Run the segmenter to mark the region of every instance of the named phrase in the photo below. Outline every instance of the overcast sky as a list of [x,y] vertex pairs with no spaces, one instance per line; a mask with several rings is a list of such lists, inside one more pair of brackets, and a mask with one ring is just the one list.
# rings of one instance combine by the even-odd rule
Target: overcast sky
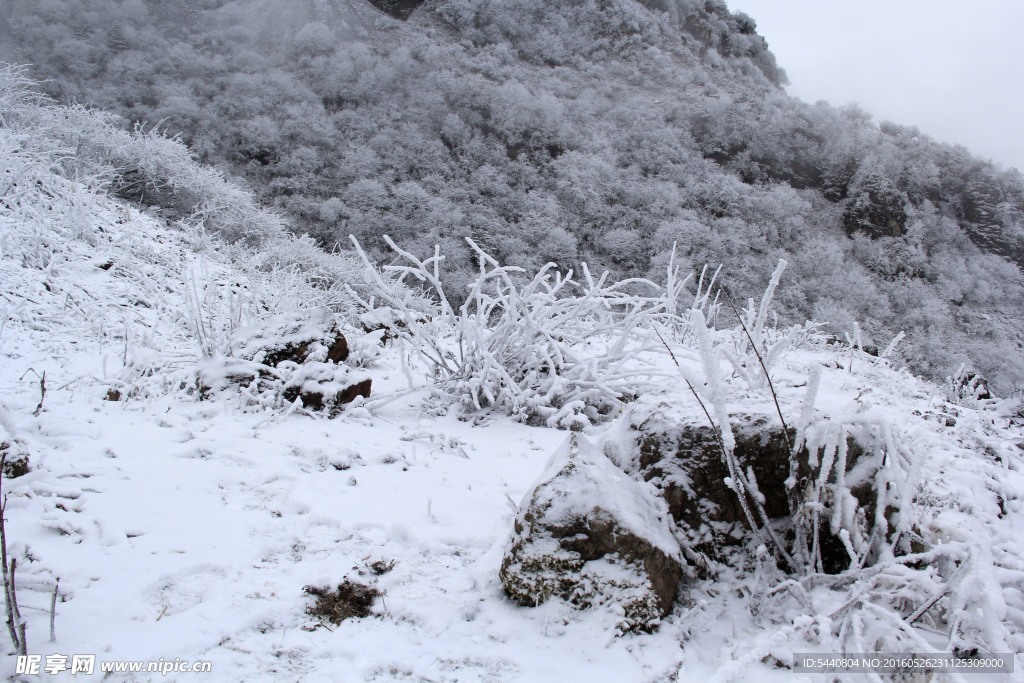
[[786,91],[810,103],[823,99],[838,107],[853,101],[880,119],[916,126],[923,132],[940,141],[964,145],[974,153],[1005,166],[1015,166],[1024,172],[1024,0],[777,0],[725,0],[730,9],[750,14],[791,81]]

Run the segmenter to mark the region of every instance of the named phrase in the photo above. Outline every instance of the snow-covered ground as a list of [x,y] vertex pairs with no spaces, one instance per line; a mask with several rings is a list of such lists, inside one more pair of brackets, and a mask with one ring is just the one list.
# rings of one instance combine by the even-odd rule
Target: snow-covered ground
[[[211,661],[212,674],[170,674],[169,679],[511,681],[793,680],[792,652],[834,650],[838,643],[895,644],[884,635],[886,614],[911,613],[934,596],[916,592],[931,584],[949,591],[937,597],[984,646],[1019,653],[1024,651],[1024,465],[1012,401],[949,404],[943,391],[850,348],[800,344],[777,357],[772,372],[783,412],[799,423],[811,367],[822,368],[821,387],[803,422],[879,425],[901,463],[899,486],[925,540],[944,552],[945,574],[929,584],[900,562],[845,584],[810,584],[804,599],[766,584],[779,576],[750,567],[721,567],[717,578],[691,578],[680,602],[654,633],[616,636],[613,611],[581,612],[554,599],[537,608],[518,607],[504,596],[497,573],[519,503],[568,432],[523,424],[497,412],[467,412],[432,395],[424,368],[406,369],[400,344],[388,345],[364,371],[373,379],[373,395],[331,419],[297,409],[263,408],[237,391],[201,401],[193,383],[202,352],[224,341],[230,326],[254,300],[288,309],[297,280],[244,267],[216,240],[79,188],[79,202],[27,212],[28,195],[0,211],[0,439],[29,456],[30,473],[4,482],[8,552],[18,559],[17,585],[30,654],[97,654],[100,661]],[[587,429],[589,438],[620,458],[629,450],[629,412],[662,401],[683,419],[700,422],[704,416],[666,354],[658,361],[668,377],[612,419]],[[307,614],[306,586],[335,586],[347,578],[372,585],[383,593],[368,617],[326,626]],[[769,392],[732,377],[721,399],[730,410],[775,415]],[[676,358],[693,378],[708,370],[693,343],[674,345]],[[948,635],[918,619],[913,634],[937,653],[951,646]],[[59,577],[54,643],[49,640],[51,594]],[[16,658],[0,660],[0,673],[14,676]],[[115,674],[113,679],[150,680],[155,676]]]
[[[199,402],[181,394],[107,401],[107,392],[139,357],[175,353],[184,358],[185,319],[159,330],[153,309],[123,303],[140,297],[139,282],[115,268],[99,269],[131,242],[182,256],[182,261],[151,277],[162,286],[196,257],[184,237],[127,208],[127,221],[110,220],[105,246],[68,247],[68,260],[44,272],[4,259],[4,298],[24,303],[15,313],[10,307],[3,335],[0,394],[8,432],[29,455],[32,473],[5,483],[10,552],[24,558],[17,579],[31,653],[98,654],[104,660],[211,660],[215,679],[356,680],[391,677],[436,680],[646,680],[672,668],[681,655],[674,628],[639,638],[606,636],[608,616],[565,621],[571,610],[553,604],[531,611],[505,600],[496,575],[516,506],[566,433],[491,415],[481,422],[425,413],[419,393],[372,410],[352,408],[337,419],[246,411],[230,400]],[[305,585],[333,585],[348,577],[372,583],[385,593],[373,617],[320,628],[306,613]],[[377,395],[407,388],[396,353],[388,352],[370,372]],[[55,644],[48,639],[50,593],[60,577]],[[39,378],[45,372],[47,392],[38,416]],[[377,560],[395,564],[379,577],[369,567]],[[228,267],[207,253],[207,272]],[[142,308],[138,319],[128,318],[127,357],[124,315]],[[63,301],[96,301],[90,310]],[[14,657],[2,663],[12,674]],[[138,342],[144,328],[154,336]]]

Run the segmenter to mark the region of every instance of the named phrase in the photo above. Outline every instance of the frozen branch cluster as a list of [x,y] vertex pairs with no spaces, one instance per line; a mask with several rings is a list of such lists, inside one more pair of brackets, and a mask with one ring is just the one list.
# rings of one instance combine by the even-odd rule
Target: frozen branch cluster
[[[821,545],[823,527],[827,524],[830,535],[840,538],[849,557],[849,569],[855,570],[907,553],[921,538],[915,530],[920,523],[911,504],[917,482],[916,459],[900,445],[891,425],[883,419],[849,416],[843,420],[819,420],[804,428],[796,439],[794,460],[802,452],[807,454],[809,472],[805,481],[787,481],[787,487],[798,490],[800,505],[795,511],[796,533],[795,554],[800,565],[808,572],[824,572]],[[863,502],[865,489],[870,491],[870,505]],[[852,454],[851,449],[861,449],[863,453]]]
[[[386,242],[398,255],[401,261],[378,272],[354,238],[353,242],[376,285],[374,299],[359,299],[368,310],[379,310],[382,303],[397,323],[393,331],[430,365],[439,385],[446,393],[470,409],[495,408],[522,420],[577,430],[598,421],[615,411],[623,400],[643,389],[657,372],[643,363],[639,356],[656,347],[651,338],[652,323],[670,319],[683,283],[671,282],[666,289],[642,278],[610,283],[607,273],[595,278],[583,263],[581,278],[575,280],[573,271],[560,272],[550,263],[529,278],[520,267],[503,266],[467,237],[480,267],[461,306],[455,309],[442,285],[439,267],[443,257],[436,249],[433,256],[422,260],[385,237]],[[431,295],[429,306],[409,299],[406,291],[396,292],[395,285],[414,282],[427,284]]]
[[[700,369],[681,363],[678,369],[715,429],[721,456],[728,470],[727,486],[736,494],[752,536],[759,569],[740,581],[751,581],[751,612],[766,625],[795,624],[781,640],[810,641],[825,651],[846,652],[1010,652],[1021,648],[1020,627],[1024,622],[1024,605],[1018,585],[1024,568],[1001,544],[988,545],[990,520],[977,524],[977,538],[965,536],[959,525],[942,520],[945,507],[961,505],[954,500],[934,500],[935,493],[922,488],[922,466],[930,454],[919,444],[909,447],[906,436],[888,418],[866,410],[820,412],[815,406],[821,390],[822,366],[811,366],[801,410],[792,417],[796,429],[788,429],[771,373],[783,351],[815,338],[813,324],[783,330],[767,325],[771,301],[785,262],[773,274],[759,307],[750,302],[733,330],[715,330],[696,307],[685,316]],[[729,404],[750,393],[771,392],[789,447],[789,477],[785,484],[790,514],[786,519],[769,519],[754,473],[737,458]],[[979,383],[965,372],[950,383],[960,392],[951,399],[985,408],[995,401],[978,402]],[[999,479],[998,466],[987,459],[973,466],[986,469],[980,489],[991,489]],[[1000,461],[1020,462],[1019,454],[1007,452],[1004,439],[990,438],[989,443],[1002,443]],[[984,418],[981,432],[995,430],[996,417]],[[903,337],[899,334],[881,358]]]
[[743,380],[747,387],[754,389],[764,388],[769,381],[771,369],[784,351],[801,345],[812,337],[818,325],[808,322],[804,324],[781,329],[776,324],[768,325],[769,309],[787,263],[783,258],[778,264],[762,297],[759,306],[755,307],[754,299],[749,299],[746,309],[734,310],[742,335],[735,334],[731,345],[721,347],[721,355],[731,366],[735,374]]

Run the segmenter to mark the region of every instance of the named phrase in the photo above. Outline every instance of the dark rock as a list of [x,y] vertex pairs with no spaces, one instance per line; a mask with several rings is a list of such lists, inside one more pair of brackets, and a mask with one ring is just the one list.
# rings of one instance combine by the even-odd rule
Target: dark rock
[[232,334],[229,343],[229,356],[252,361],[275,368],[286,361],[302,364],[308,360],[338,363],[347,360],[349,353],[347,341],[338,327],[332,312],[327,307],[293,312],[272,317],[239,329]]
[[340,363],[347,360],[350,352],[346,338],[338,331],[332,343],[328,348],[327,361],[333,363]]
[[551,459],[539,482],[525,496],[515,523],[514,533],[501,566],[500,577],[508,595],[524,606],[535,606],[556,595],[581,608],[612,602],[620,604],[624,615],[620,628],[624,631],[649,630],[672,608],[683,572],[681,553],[670,529],[670,519],[665,504],[652,495],[645,485],[632,480],[585,438],[573,433]]
[[315,411],[325,411],[332,417],[338,414],[343,406],[353,401],[358,397],[369,398],[372,380],[368,378],[353,383],[347,376],[339,378],[336,370],[330,375],[312,376],[307,372],[298,372],[290,377],[283,390],[282,397],[289,402],[294,402],[297,398],[301,400],[303,407]]
[[349,385],[339,394],[338,401],[339,404],[345,404],[350,403],[358,397],[369,398],[371,393],[371,388],[372,380],[368,378],[365,380]]
[[[699,423],[667,403],[653,404],[642,400],[631,408],[627,453],[619,453],[620,464],[636,476],[655,485],[668,505],[672,517],[680,525],[694,550],[716,560],[725,560],[731,549],[750,541],[750,529],[736,493],[724,483],[729,475],[715,430],[706,423]],[[741,469],[753,472],[764,510],[778,532],[792,540],[792,522],[787,481],[790,475],[790,444],[795,438],[795,430],[790,430],[788,442],[779,423],[763,415],[737,414],[731,416],[736,458]],[[853,500],[848,500],[858,512],[855,523],[863,527],[874,520],[877,496],[874,486],[874,476],[881,464],[881,448],[867,448],[852,437],[846,436],[846,485]],[[823,498],[826,507],[819,533],[823,571],[837,573],[849,567],[850,559],[844,544],[833,533],[828,522],[832,508],[830,493]],[[812,471],[807,448],[803,448],[798,455],[797,484],[794,490],[799,497],[807,489]],[[834,471],[827,480],[830,486],[836,482]],[[818,455],[816,462],[821,462],[822,450],[815,445]],[[855,528],[853,536],[867,537]],[[896,512],[886,510],[886,518]]]
[[13,479],[23,476],[31,471],[29,464],[28,452],[24,449],[18,441],[10,442],[4,441],[0,443],[0,461],[2,461],[2,477],[6,479]]
[[416,8],[420,6],[426,0],[369,0],[370,4],[386,14],[401,20],[406,20]]

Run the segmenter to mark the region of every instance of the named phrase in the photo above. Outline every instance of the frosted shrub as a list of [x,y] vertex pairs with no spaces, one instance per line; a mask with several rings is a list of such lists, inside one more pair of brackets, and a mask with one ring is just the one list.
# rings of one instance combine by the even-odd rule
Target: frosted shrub
[[213,278],[201,263],[199,271],[186,273],[184,294],[188,326],[204,357],[211,357],[225,352],[230,334],[259,313],[259,303],[241,286]]
[[762,388],[770,384],[771,370],[783,351],[798,347],[812,336],[818,326],[812,323],[780,329],[775,325],[768,326],[768,316],[771,302],[788,262],[781,258],[761,299],[760,305],[756,307],[753,299],[749,299],[746,309],[734,310],[742,334],[733,334],[733,344],[721,346],[722,357],[729,362],[735,372],[750,389]]
[[260,250],[239,249],[241,256],[234,259],[266,280],[287,282],[290,286],[278,286],[268,287],[267,296],[276,291],[283,307],[302,307],[327,306],[337,313],[354,317],[358,307],[349,293],[349,287],[358,292],[366,292],[368,286],[362,264],[355,256],[349,253],[324,251],[311,237],[285,234],[265,244]]
[[[794,647],[840,652],[1007,652],[1019,647],[1013,624],[1022,623],[1022,613],[1010,599],[1018,593],[1019,569],[1003,548],[968,536],[961,528],[964,513],[951,516],[954,528],[942,528],[943,509],[957,505],[955,499],[929,500],[935,493],[922,488],[922,467],[929,457],[890,421],[859,404],[855,410],[822,414],[815,409],[823,367],[812,365],[790,450],[789,476],[785,484],[790,513],[787,518],[768,519],[752,468],[743,468],[736,458],[729,406],[733,386],[721,369],[727,364],[747,390],[766,383],[774,395],[769,370],[782,351],[814,332],[806,326],[780,331],[766,327],[768,305],[781,269],[780,265],[759,308],[748,305],[736,330],[716,330],[708,325],[701,310],[692,310],[688,317],[702,371],[683,365],[679,369],[713,425],[729,476],[725,483],[737,496],[754,540],[757,569],[750,577],[754,617],[772,625],[793,624],[779,641],[794,638]],[[951,397],[982,409],[989,403],[977,400],[984,387],[964,370],[949,382]],[[971,467],[990,468],[988,487],[1001,476],[1006,462],[977,456]],[[880,356],[884,360],[904,336],[900,333]],[[996,429],[990,417],[974,432]],[[979,506],[967,501],[962,505],[974,515]],[[1019,454],[1007,452],[1002,457],[1019,461]],[[763,375],[759,383],[753,375],[756,369]],[[977,522],[978,527],[993,523],[987,519]],[[783,430],[789,432],[779,406]]]
[[[670,318],[674,306],[669,295],[682,289],[676,284],[667,291],[648,280],[635,279],[609,283],[607,273],[596,279],[583,264],[580,281],[548,264],[530,278],[519,267],[503,266],[467,238],[480,267],[460,308],[454,308],[441,284],[439,267],[443,258],[436,249],[434,256],[421,261],[385,236],[385,241],[401,257],[402,265],[385,266],[382,274],[374,268],[353,237],[353,242],[364,260],[368,275],[377,284],[372,297],[357,297],[367,310],[379,310],[386,305],[393,333],[405,341],[431,367],[441,389],[468,409],[497,408],[519,419],[577,430],[604,418],[645,387],[655,371],[638,360],[638,354],[651,347],[649,323]],[[414,280],[428,285],[433,296],[427,303],[395,288]]]
[[968,370],[965,364],[961,364],[953,377],[947,377],[944,388],[947,401],[954,404],[976,404],[978,400],[990,399],[991,395],[986,380],[975,372]]
[[919,538],[915,513],[911,505],[917,478],[913,458],[907,450],[901,447],[891,425],[884,420],[850,417],[843,420],[823,420],[812,423],[801,430],[794,449],[806,451],[808,471],[800,480],[786,482],[789,489],[796,489],[799,506],[795,514],[796,537],[794,555],[807,572],[823,572],[826,568],[821,545],[826,524],[830,536],[840,539],[847,556],[841,566],[855,570],[910,551],[914,540]]
[[93,189],[111,186],[123,193],[142,196],[150,190],[161,205],[194,222],[200,222],[227,242],[243,241],[251,245],[264,245],[282,238],[286,233],[284,221],[278,216],[259,207],[253,194],[215,169],[199,164],[181,141],[164,135],[155,129],[147,130],[138,125],[132,132],[121,129],[111,114],[78,105],[58,106],[32,90],[35,84],[14,67],[0,68],[0,123],[9,131],[32,130],[34,134],[23,141],[23,149],[30,154],[42,151],[61,174]]

